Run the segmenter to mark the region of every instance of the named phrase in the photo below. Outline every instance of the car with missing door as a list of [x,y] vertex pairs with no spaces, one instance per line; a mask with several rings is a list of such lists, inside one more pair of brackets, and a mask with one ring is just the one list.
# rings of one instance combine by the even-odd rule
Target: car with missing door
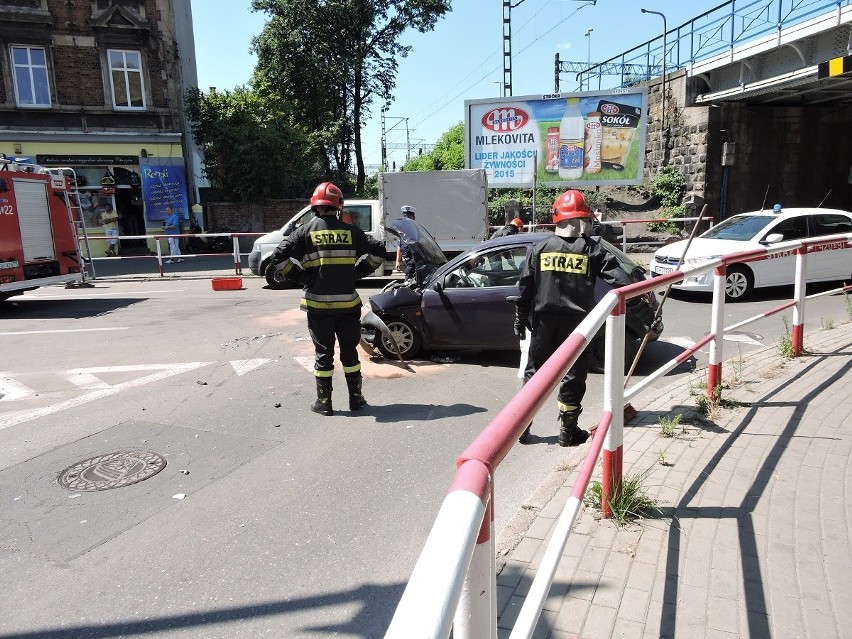
[[[785,241],[815,239],[828,236],[852,233],[852,213],[836,209],[802,208],[785,209],[777,205],[772,209],[744,213],[728,218],[692,240],[685,256],[686,240],[675,242],[657,250],[649,266],[652,275],[666,274],[676,269],[682,258],[684,266],[693,267],[700,266],[714,259],[740,252],[769,247]],[[793,251],[783,251],[761,260],[728,266],[726,270],[725,295],[728,301],[745,300],[756,288],[794,284],[796,256]],[[806,282],[840,281],[852,277],[852,244],[842,239],[828,250],[818,247],[808,255]],[[687,276],[673,287],[679,290],[713,292],[713,272],[710,270]]]
[[[548,233],[520,233],[487,241],[447,262],[436,245],[418,254],[429,263],[419,282],[399,283],[390,289],[369,297],[370,308],[388,327],[389,335],[382,335],[378,330],[366,328],[364,337],[387,357],[396,358],[396,351],[389,339],[392,335],[403,359],[410,359],[425,351],[440,352],[466,350],[510,351],[519,349],[519,341],[513,330],[515,305],[506,299],[519,294],[518,281],[531,249],[546,237]],[[663,330],[662,318],[654,316],[659,303],[651,293],[632,299],[627,307],[625,357],[627,366],[632,362],[646,333],[655,341]],[[646,279],[645,270],[621,251],[604,240],[600,240],[604,249],[616,256],[621,267],[633,282]],[[598,372],[603,370],[605,340],[602,329],[589,346],[592,356],[591,369]],[[598,301],[612,288],[599,277],[594,294]],[[427,237],[418,242],[418,248],[431,243]]]

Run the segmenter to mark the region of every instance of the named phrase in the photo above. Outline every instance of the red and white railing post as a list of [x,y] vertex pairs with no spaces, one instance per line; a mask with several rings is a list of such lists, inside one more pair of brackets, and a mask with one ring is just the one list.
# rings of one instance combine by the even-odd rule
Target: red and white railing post
[[[475,549],[475,541],[485,521],[487,506],[491,497],[491,475],[487,466],[478,460],[467,460],[459,465],[453,480],[385,635],[385,639],[411,639],[416,628],[416,636],[435,638],[447,638],[453,629],[453,621]],[[493,635],[462,635],[455,631],[455,636],[462,639],[496,638],[496,611],[492,623],[495,629]],[[493,583],[492,592],[496,587],[496,576]]]
[[718,399],[717,394],[721,385],[722,377],[723,340],[725,288],[727,264],[723,264],[714,268],[713,296],[712,303],[710,333],[713,337],[710,346],[707,386],[707,398],[711,401]]
[[158,267],[160,277],[164,277],[164,272],[162,255],[161,236],[154,236],[156,246]]
[[492,485],[492,500],[489,500],[467,573],[465,577],[457,609],[454,617],[453,636],[459,639],[497,639],[496,564],[496,549],[493,532],[493,483]]
[[623,435],[624,413],[624,364],[625,350],[624,346],[626,301],[624,295],[618,295],[618,302],[607,317],[606,330],[603,411],[612,414],[612,420],[603,443],[602,461],[603,465],[602,480],[601,509],[603,517],[612,518],[610,502],[614,494],[621,486],[623,474]]
[[233,254],[235,273],[237,275],[241,274],[241,262],[239,242],[239,236],[235,234],[232,234],[231,237],[233,245]]
[[796,264],[795,269],[794,292],[793,320],[791,340],[793,356],[796,357],[800,356],[803,351],[803,344],[805,313],[806,281],[807,265],[807,247],[796,248]]

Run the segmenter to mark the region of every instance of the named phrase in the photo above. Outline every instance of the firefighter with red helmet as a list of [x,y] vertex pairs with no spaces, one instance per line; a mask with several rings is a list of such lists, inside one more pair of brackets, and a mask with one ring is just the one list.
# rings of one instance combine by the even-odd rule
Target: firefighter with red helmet
[[489,239],[492,239],[500,237],[509,236],[516,234],[522,229],[524,224],[521,218],[516,217],[508,224],[498,229],[491,235]]
[[[616,287],[631,283],[614,256],[601,248],[597,238],[592,237],[592,212],[580,191],[567,190],[555,199],[552,210],[555,233],[537,244],[533,249],[519,280],[520,295],[516,303],[515,333],[523,340],[526,329],[531,331],[528,363],[524,373],[524,382],[528,381],[574,330],[595,305],[595,281],[599,277]],[[578,426],[589,365],[589,355],[584,351],[562,379],[558,393],[559,423],[559,446],[575,446],[585,442],[590,434]],[[521,444],[529,441],[530,423],[520,438]]]
[[272,260],[281,277],[292,279],[294,271],[305,283],[300,308],[306,312],[309,332],[315,347],[315,374],[318,399],[311,405],[311,411],[328,416],[333,415],[331,398],[335,339],[340,343],[340,357],[349,393],[349,407],[353,412],[367,405],[362,393],[362,378],[357,346],[360,340],[360,311],[362,303],[355,287],[355,281],[366,276],[384,263],[385,247],[356,225],[342,221],[338,215],[342,210],[344,202],[341,190],[331,182],[325,182],[316,187],[310,201],[315,217],[286,237],[275,250]]

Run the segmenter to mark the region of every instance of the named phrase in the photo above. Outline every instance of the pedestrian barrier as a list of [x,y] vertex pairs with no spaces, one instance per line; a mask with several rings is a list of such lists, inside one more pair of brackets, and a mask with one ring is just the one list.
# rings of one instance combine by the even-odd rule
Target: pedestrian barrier
[[[457,460],[457,470],[386,633],[386,639],[447,638],[452,631],[454,639],[493,639],[497,638],[496,569],[493,527],[494,477],[496,469],[570,367],[602,326],[606,325],[606,344],[603,409],[581,470],[564,507],[509,638],[531,638],[598,459],[602,456],[601,500],[603,516],[612,517],[609,501],[622,480],[624,408],[625,402],[709,343],[710,349],[707,388],[708,397],[720,399],[721,385],[722,338],[726,332],[788,308],[793,308],[793,356],[801,355],[804,332],[805,302],[805,276],[808,255],[816,251],[852,249],[852,233],[811,240],[785,242],[769,247],[718,258],[696,267],[679,270],[609,292],[539,370],[506,404]],[[714,279],[710,334],[631,388],[625,389],[624,358],[625,315],[627,300],[681,281],[688,276],[712,270]],[[723,327],[726,270],[729,265],[767,259],[775,255],[792,253],[796,256],[794,297],[791,301],[727,328]],[[852,285],[847,285],[811,297],[852,291]]]
[[[159,234],[153,235],[121,235],[116,238],[120,240],[140,240],[153,241],[156,251],[150,255],[120,255],[113,257],[95,257],[90,254],[85,257],[86,261],[100,260],[111,261],[118,259],[122,260],[135,259],[149,259],[156,258],[158,271],[162,278],[165,274],[164,265],[171,256],[167,252],[164,256],[162,240],[166,240],[170,237],[187,238],[226,238],[231,240],[232,249],[230,253],[233,258],[235,274],[239,276],[242,272],[242,257],[249,255],[240,251],[239,238],[244,237],[261,237],[265,233],[232,232],[224,233],[192,233],[172,235]],[[200,252],[196,253],[183,253],[178,256],[180,260],[223,255],[222,252]]]

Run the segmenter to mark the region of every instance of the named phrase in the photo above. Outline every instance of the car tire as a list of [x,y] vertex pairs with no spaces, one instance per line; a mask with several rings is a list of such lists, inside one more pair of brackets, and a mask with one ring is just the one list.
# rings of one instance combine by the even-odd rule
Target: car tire
[[[410,359],[416,356],[422,350],[422,341],[419,334],[414,329],[407,321],[397,318],[382,318],[391,333],[394,337],[402,359]],[[378,341],[376,345],[381,353],[386,357],[393,360],[397,360],[397,353],[385,335],[380,333]]]
[[[599,374],[603,374],[605,369],[605,345],[606,343],[605,330],[601,330],[596,335],[588,347],[590,360],[589,365],[590,371]],[[638,352],[641,341],[639,337],[630,329],[626,329],[625,334],[625,347],[624,370],[625,374],[628,372]]]
[[271,261],[269,261],[264,271],[265,278],[269,287],[273,289],[284,289],[289,288],[290,284],[284,279],[279,277],[277,271]]
[[725,300],[728,302],[738,302],[747,299],[753,291],[754,279],[752,272],[747,267],[736,265],[727,269],[725,284]]

